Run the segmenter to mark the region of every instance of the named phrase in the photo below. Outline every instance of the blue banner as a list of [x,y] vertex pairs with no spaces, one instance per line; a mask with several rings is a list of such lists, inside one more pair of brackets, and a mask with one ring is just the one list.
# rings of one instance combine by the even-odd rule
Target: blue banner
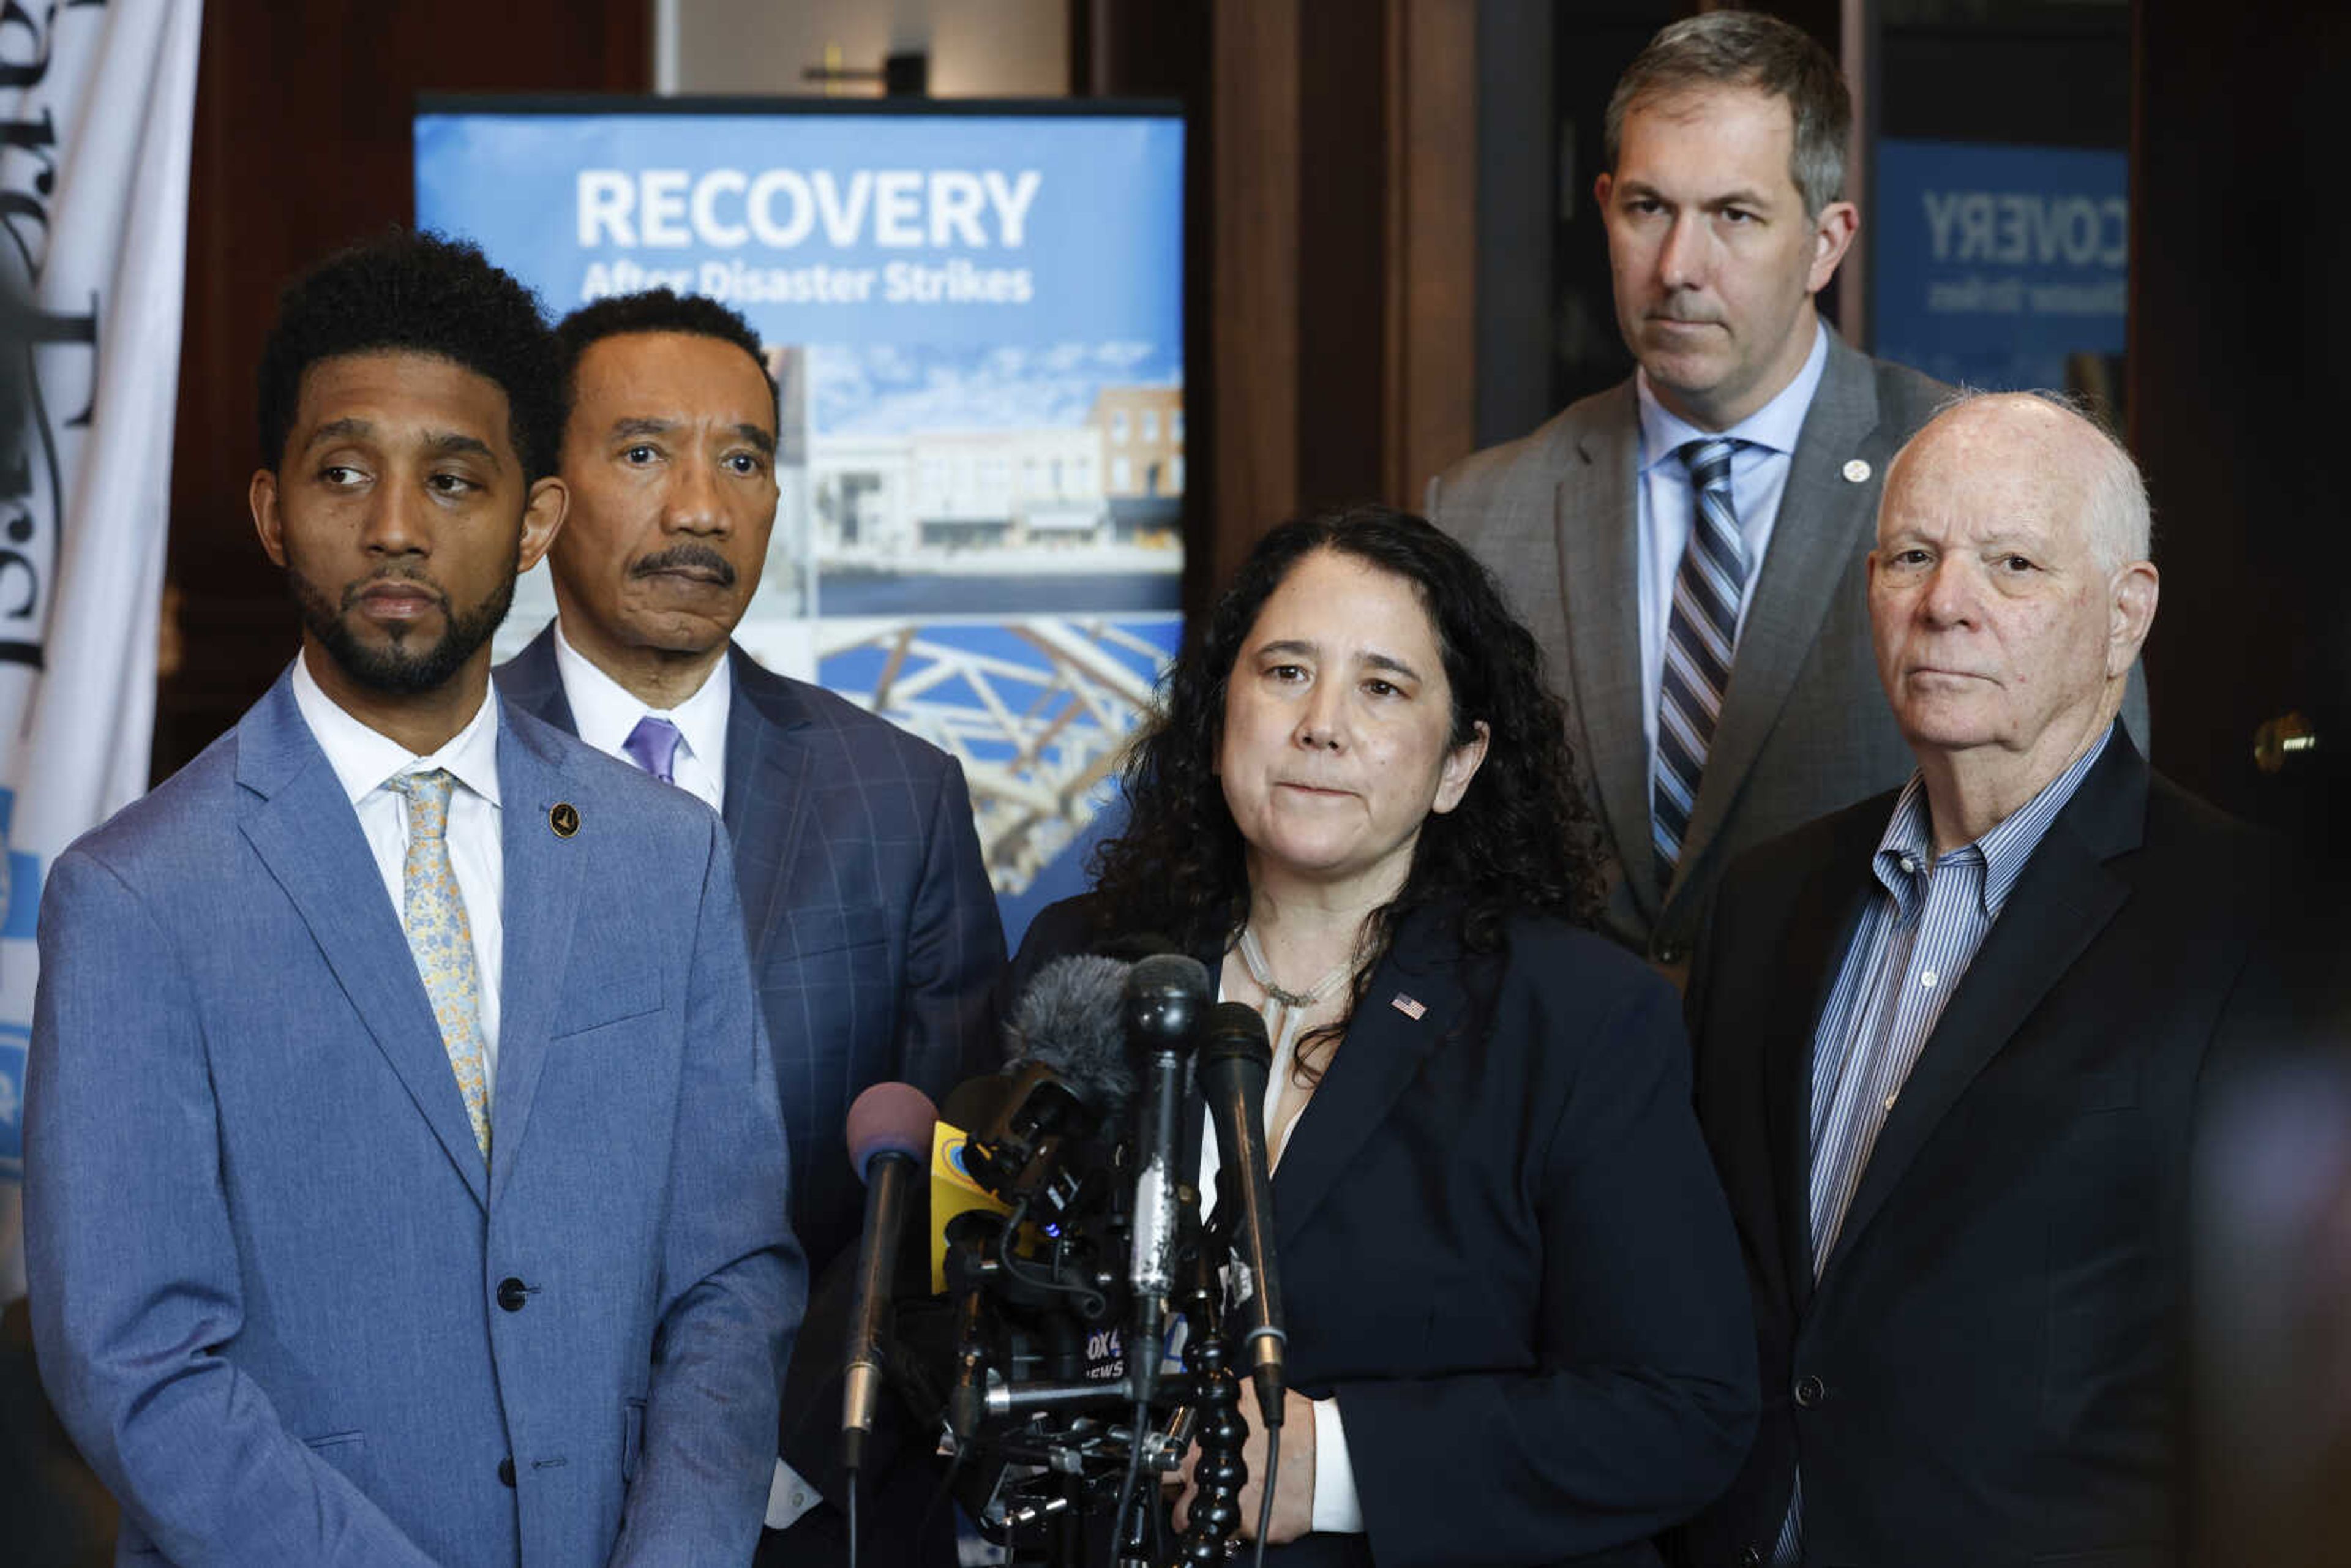
[[783,105],[776,112],[733,114],[424,114],[415,121],[418,223],[468,234],[561,313],[602,296],[659,287],[709,295],[741,309],[768,341],[996,347],[1134,340],[1180,350],[1183,124],[1171,117],[795,114]]
[[1877,146],[1872,263],[1875,352],[1945,380],[1987,389],[2063,388],[2099,391],[2096,360],[2124,352],[2127,292],[2127,165],[2123,152],[1887,140]]
[[[778,506],[759,589],[735,635],[770,668],[826,685],[938,745],[961,761],[1010,940],[1044,901],[1079,890],[1084,851],[1113,821],[1113,764],[1178,642],[1186,442],[1183,358],[1183,120],[1173,114],[1050,112],[1017,107],[954,112],[784,101],[718,110],[653,104],[425,112],[415,124],[418,224],[473,238],[559,316],[604,296],[661,287],[713,297],[740,310],[759,335],[779,391]],[[554,606],[543,569],[524,577],[496,652],[508,657],[547,623]]]

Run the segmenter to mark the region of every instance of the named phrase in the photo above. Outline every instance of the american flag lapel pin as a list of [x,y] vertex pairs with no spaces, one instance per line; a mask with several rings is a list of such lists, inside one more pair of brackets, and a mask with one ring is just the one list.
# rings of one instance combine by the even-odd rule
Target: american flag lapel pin
[[1391,1004],[1395,1009],[1411,1019],[1417,1021],[1424,1016],[1426,1009],[1425,1004],[1400,991],[1393,998]]

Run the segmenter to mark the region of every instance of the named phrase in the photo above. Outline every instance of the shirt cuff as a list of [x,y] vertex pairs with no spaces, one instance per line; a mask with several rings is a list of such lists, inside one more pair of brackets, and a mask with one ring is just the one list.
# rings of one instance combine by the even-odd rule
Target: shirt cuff
[[1314,1484],[1310,1527],[1314,1532],[1361,1533],[1365,1530],[1341,1413],[1335,1398],[1311,1400],[1315,1437]]

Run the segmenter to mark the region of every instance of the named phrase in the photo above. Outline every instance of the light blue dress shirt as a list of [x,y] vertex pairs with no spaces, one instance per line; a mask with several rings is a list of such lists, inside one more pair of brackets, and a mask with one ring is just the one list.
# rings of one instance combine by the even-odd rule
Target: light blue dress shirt
[[[1901,793],[1872,864],[1881,892],[1871,898],[1847,946],[1836,981],[1816,1027],[1812,1061],[1810,1193],[1813,1271],[1817,1280],[1835,1241],[1875,1144],[1938,1019],[2047,831],[2113,739],[2112,722],[2093,745],[2018,810],[1970,842],[1937,856],[1923,777],[1915,773]],[[1802,1558],[1802,1460],[1797,1489],[1772,1559],[1774,1568],[1796,1568]]]

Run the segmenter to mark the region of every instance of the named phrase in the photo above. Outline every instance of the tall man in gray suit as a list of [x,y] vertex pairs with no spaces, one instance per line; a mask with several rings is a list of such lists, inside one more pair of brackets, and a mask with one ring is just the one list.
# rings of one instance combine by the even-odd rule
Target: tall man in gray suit
[[[858,1242],[863,1194],[843,1142],[850,1103],[874,1082],[907,1081],[935,1097],[1001,1061],[987,1028],[989,989],[1005,962],[1001,930],[959,764],[943,752],[823,689],[766,671],[730,639],[760,579],[777,506],[778,402],[754,333],[737,314],[711,299],[659,290],[595,302],[558,328],[567,406],[559,467],[572,497],[570,519],[549,558],[559,617],[496,676],[517,706],[674,783],[720,810],[732,840],[756,985],[776,1051],[793,1157],[792,1218],[815,1275]],[[768,1522],[789,1524],[817,1499],[795,1474],[780,1473]]]
[[469,246],[403,235],[338,257],[288,290],[264,354],[255,524],[301,611],[300,653],[231,734],[60,856],[44,896],[26,1115],[28,1275],[41,1373],[61,1418],[122,1508],[119,1563],[568,1568],[746,1561],[768,1486],[778,1371],[805,1298],[785,1214],[788,1162],[770,1053],[754,1010],[725,834],[709,812],[496,700],[488,638],[566,511],[555,450],[552,350],[535,299]]
[[1573,716],[1572,735],[1614,866],[1605,928],[1670,969],[1683,965],[1705,901],[1724,865],[1740,848],[1900,781],[1912,763],[1876,693],[1862,575],[1884,466],[1944,395],[1937,382],[1850,350],[1820,320],[1813,303],[1850,246],[1859,219],[1843,187],[1851,102],[1834,59],[1797,27],[1751,12],[1715,11],[1669,26],[1631,63],[1607,107],[1607,163],[1594,192],[1606,225],[1620,328],[1640,367],[1632,381],[1579,402],[1527,437],[1464,460],[1430,485],[1428,512],[1510,582]]

